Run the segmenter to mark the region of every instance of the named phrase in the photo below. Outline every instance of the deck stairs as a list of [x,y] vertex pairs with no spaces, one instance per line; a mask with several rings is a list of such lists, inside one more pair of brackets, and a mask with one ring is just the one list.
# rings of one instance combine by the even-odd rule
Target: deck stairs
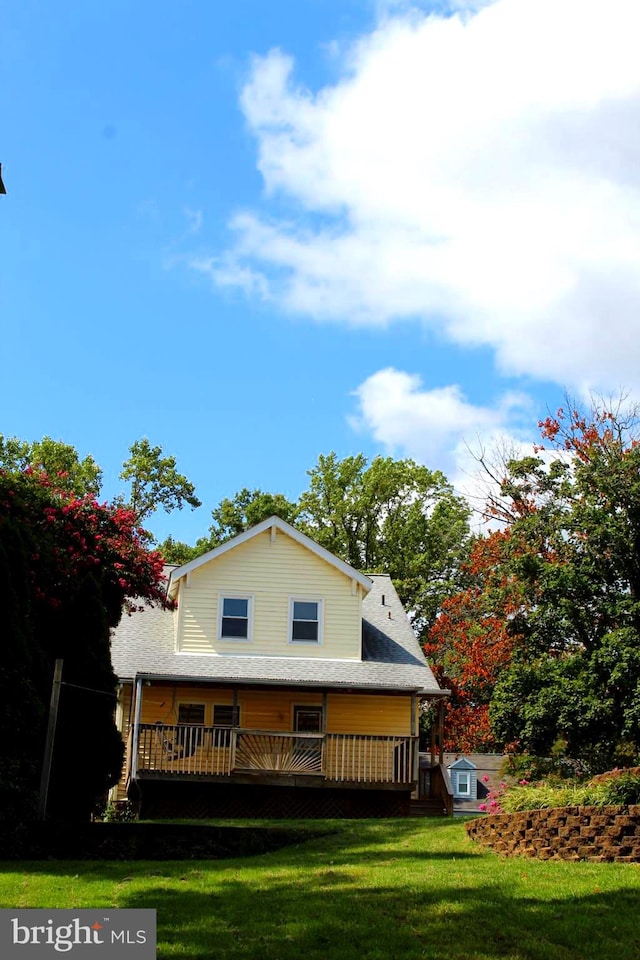
[[409,816],[414,817],[439,817],[447,815],[442,801],[438,799],[421,798],[416,800],[411,800]]

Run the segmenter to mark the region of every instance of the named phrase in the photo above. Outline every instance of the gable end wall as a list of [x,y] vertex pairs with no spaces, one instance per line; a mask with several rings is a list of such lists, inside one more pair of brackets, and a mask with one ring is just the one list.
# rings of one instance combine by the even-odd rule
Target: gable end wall
[[[189,587],[181,581],[177,622],[177,651],[195,653],[361,659],[362,589],[358,586],[353,595],[351,579],[279,530],[273,541],[268,530],[193,571],[189,577]],[[218,622],[218,598],[221,593],[251,594],[254,598],[253,613],[253,641],[219,641],[217,636]],[[289,599],[293,597],[324,600],[323,644],[289,644],[288,638]]]

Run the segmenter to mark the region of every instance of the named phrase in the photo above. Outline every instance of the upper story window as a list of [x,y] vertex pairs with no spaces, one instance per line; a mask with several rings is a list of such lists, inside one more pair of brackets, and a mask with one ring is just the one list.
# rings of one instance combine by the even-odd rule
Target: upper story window
[[290,598],[289,628],[289,641],[295,643],[322,643],[322,624],[323,604],[321,600],[300,599]]
[[252,633],[253,597],[249,595],[220,595],[219,600],[219,627],[218,634],[220,640],[251,640]]

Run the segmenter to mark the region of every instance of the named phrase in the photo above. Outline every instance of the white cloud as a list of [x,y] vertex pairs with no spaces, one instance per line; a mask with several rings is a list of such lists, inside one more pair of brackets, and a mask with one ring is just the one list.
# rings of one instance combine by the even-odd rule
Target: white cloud
[[424,387],[421,377],[388,367],[368,377],[354,392],[358,402],[357,424],[371,434],[375,440],[392,451],[400,450],[404,454],[426,463],[437,461],[439,466],[461,446],[472,445],[478,437],[486,438],[502,431],[519,411],[530,411],[529,400],[521,394],[505,394],[495,407],[473,405],[467,401],[460,386],[456,385],[428,389]]
[[218,257],[189,257],[189,264],[190,268],[208,275],[216,285],[222,288],[227,287],[234,287],[242,289],[248,296],[256,296],[260,299],[265,300],[269,299],[269,291],[267,281],[263,274],[242,263],[238,262],[236,258],[226,256]]
[[[386,2],[377,28],[346,52],[338,83],[313,93],[295,84],[293,60],[277,50],[255,60],[240,103],[257,144],[259,168],[264,180],[269,218],[248,211],[232,220],[233,247],[215,260],[214,281],[245,286],[270,296],[284,308],[324,321],[385,326],[399,318],[416,317],[459,345],[490,345],[503,372],[551,378],[568,385],[601,389],[639,383],[640,305],[640,56],[640,4],[633,0],[497,0],[489,5],[462,3],[464,11],[448,17]],[[280,200],[286,200],[290,220],[277,219]]]
[[357,399],[357,413],[351,421],[354,428],[366,431],[391,454],[408,456],[433,468],[442,470],[459,492],[467,496],[474,509],[483,509],[489,491],[496,493],[496,489],[479,465],[479,456],[486,455],[490,463],[498,456],[524,456],[533,452],[533,441],[529,426],[531,419],[531,402],[525,394],[504,393],[493,406],[474,405],[467,400],[459,385],[428,389],[419,376],[387,367],[369,377],[353,392]]

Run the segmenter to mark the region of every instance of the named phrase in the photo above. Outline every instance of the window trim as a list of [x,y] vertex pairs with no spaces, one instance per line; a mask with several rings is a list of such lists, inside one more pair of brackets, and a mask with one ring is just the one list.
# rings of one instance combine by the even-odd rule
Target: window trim
[[[458,796],[471,798],[471,770],[457,770],[457,781],[456,785]],[[462,790],[461,777],[463,778],[466,789]]]
[[[219,591],[218,596],[217,621],[217,642],[222,643],[245,643],[253,641],[253,628],[254,594],[232,591]],[[244,600],[248,601],[247,614],[247,637],[223,637],[222,633],[223,611],[225,599],[236,600]]]
[[[297,703],[292,706],[293,715],[292,716],[292,731],[295,733],[315,733],[319,736],[324,733],[325,723],[324,710],[322,706],[318,704],[310,704],[306,705],[302,703]],[[319,727],[318,731],[300,731],[297,726],[299,712],[313,712],[318,714],[319,718]]]
[[[185,758],[193,755],[197,748],[202,746],[207,717],[207,706],[206,702],[193,700],[181,699],[176,702],[176,716],[175,733],[171,740],[173,755],[172,759]],[[187,707],[203,707],[203,721],[180,721],[180,708]]]
[[[176,725],[197,726],[206,726],[207,705],[204,701],[188,700],[179,699],[176,704]],[[180,721],[180,709],[183,707],[195,707],[203,707],[203,719],[201,723],[198,721]]]
[[[323,645],[324,629],[324,598],[308,596],[289,596],[289,603],[288,630],[288,644],[295,646],[304,646],[304,645],[317,647]],[[293,640],[294,606],[295,603],[313,603],[317,604],[317,621],[300,621],[303,622],[317,622],[318,626],[318,635],[316,640]]]
[[[232,704],[212,703],[212,726],[216,728],[230,729],[240,727],[240,706]],[[220,723],[216,724],[215,719],[216,708],[219,709],[227,709],[231,711],[231,716],[232,722],[228,724],[224,724]]]

